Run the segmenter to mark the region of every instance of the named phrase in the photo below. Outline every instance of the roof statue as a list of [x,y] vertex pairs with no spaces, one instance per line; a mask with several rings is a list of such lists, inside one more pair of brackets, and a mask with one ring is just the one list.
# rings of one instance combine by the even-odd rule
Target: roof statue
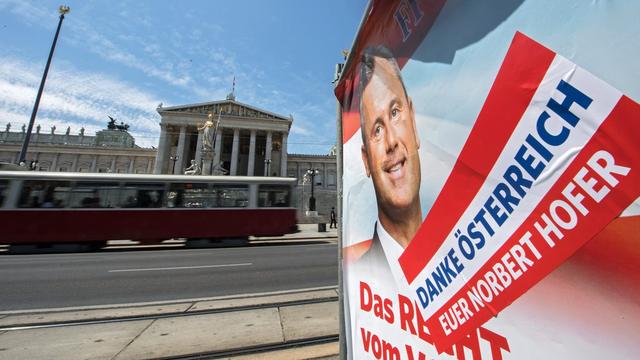
[[128,131],[129,127],[129,125],[121,121],[120,125],[116,125],[116,128],[121,131]]
[[107,127],[109,130],[113,130],[128,131],[128,130],[130,126],[121,121],[119,125],[117,124],[116,123],[117,119],[112,117],[108,115],[108,117],[110,120],[108,123]]
[[108,115],[108,117],[110,120],[108,123],[107,128],[110,130],[115,130],[116,128],[116,119]]

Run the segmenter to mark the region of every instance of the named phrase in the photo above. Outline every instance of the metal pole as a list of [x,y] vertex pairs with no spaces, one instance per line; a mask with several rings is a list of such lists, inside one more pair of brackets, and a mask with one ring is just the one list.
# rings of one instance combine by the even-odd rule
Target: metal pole
[[[345,311],[345,300],[348,305],[348,299],[345,298],[344,287],[343,248],[344,246],[342,233],[343,227],[342,217],[343,209],[342,193],[343,153],[343,144],[342,107],[340,102],[336,100],[336,145],[337,185],[337,204],[336,208],[337,212],[338,258],[338,284],[339,306],[339,343],[340,359],[343,360],[348,357],[348,351],[346,338],[350,336],[351,329],[346,329],[345,317],[349,316]],[[336,67],[335,79],[339,80],[345,65],[339,63]]]
[[308,172],[309,175],[311,180],[311,195],[309,201],[309,211],[316,211],[316,203],[314,195],[314,185],[316,173],[317,169],[309,169]]
[[26,156],[31,135],[36,116],[43,91],[52,58],[54,52],[61,27],[65,14],[69,12],[69,8],[62,5],[59,9],[60,14],[59,21],[52,45],[41,81],[31,116],[22,146],[19,158],[18,163],[26,161]]
[[312,169],[311,176],[311,197],[314,197],[314,185],[315,179],[314,181],[315,175],[315,174],[313,170]]

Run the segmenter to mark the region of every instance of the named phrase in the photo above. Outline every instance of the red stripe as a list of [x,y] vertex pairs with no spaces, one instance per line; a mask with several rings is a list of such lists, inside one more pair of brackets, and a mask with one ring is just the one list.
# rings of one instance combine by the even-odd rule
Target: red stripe
[[[408,10],[408,1],[395,0],[397,1],[381,0],[372,3],[370,12],[358,35],[362,40],[357,43],[351,51],[356,55],[352,64],[348,69],[344,69],[343,81],[337,86],[335,92],[336,96],[343,106],[343,143],[347,142],[360,128],[358,102],[358,95],[356,90],[359,83],[358,78],[359,61],[361,52],[368,46],[384,44],[389,48],[396,58],[399,68],[403,67],[423,41],[445,4],[446,0],[416,0],[417,4],[424,14],[418,24],[409,23],[411,34],[404,42],[401,29],[394,16],[399,7]],[[356,116],[347,116],[350,112]],[[410,22],[414,19],[410,16]]]
[[[431,332],[437,349],[441,350],[449,347],[467,334],[480,326],[514,301],[556,268],[600,231],[635,200],[640,194],[640,154],[635,143],[640,136],[640,123],[629,120],[640,117],[640,106],[628,97],[623,96],[597,132],[588,142],[580,153],[549,191],[529,217],[468,282],[467,286],[463,288],[427,320],[427,325]],[[549,206],[553,201],[565,198],[561,193],[581,168],[586,166],[587,161],[599,150],[606,150],[614,156],[616,164],[632,168],[627,176],[613,175],[620,182],[613,188],[590,169],[587,178],[594,177],[597,181],[596,189],[605,184],[612,191],[598,204],[578,187],[572,193],[582,193],[585,197],[583,204],[590,211],[587,215],[578,214],[578,222],[575,228],[563,231],[564,237],[556,242],[555,247],[551,248],[533,227],[534,222],[538,222],[542,213],[548,213]],[[465,298],[472,309],[471,302],[466,295],[468,290],[490,270],[522,237],[527,231],[531,232],[531,241],[542,256],[540,260],[536,260],[532,252],[527,251],[527,258],[534,260],[534,265],[490,302],[490,306],[484,307],[449,336],[445,335],[437,318],[461,298]]]
[[411,283],[437,251],[480,188],[528,106],[532,98],[555,56],[555,53],[517,31],[485,103],[447,181],[419,230],[399,260],[407,280]]

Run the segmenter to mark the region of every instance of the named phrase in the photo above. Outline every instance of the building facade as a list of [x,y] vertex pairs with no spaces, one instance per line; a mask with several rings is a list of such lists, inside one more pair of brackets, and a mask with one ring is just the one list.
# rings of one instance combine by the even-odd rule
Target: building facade
[[[68,172],[99,172],[132,173],[144,174],[152,172],[155,161],[156,150],[135,145],[135,140],[128,131],[128,127],[124,125],[117,125],[113,119],[104,130],[99,131],[94,135],[86,135],[83,127],[77,134],[71,134],[71,127],[67,128],[65,133],[56,133],[55,125],[46,133],[42,133],[40,125],[36,126],[34,134],[32,133],[26,159],[28,166],[32,161],[36,162],[36,170],[45,171]],[[24,124],[20,132],[11,131],[11,124],[7,124],[4,131],[0,133],[0,162],[17,163],[21,149],[26,133]]]
[[[294,205],[298,210],[298,219],[302,221],[309,207],[309,199],[311,196],[311,183],[313,180],[313,194],[316,200],[316,211],[321,215],[328,215],[333,207],[337,205],[337,177],[336,158],[335,154],[321,155],[297,154],[288,154],[287,177],[293,177],[297,178],[297,185],[295,190]],[[313,179],[307,174],[311,170],[316,174]]]
[[[63,133],[56,132],[55,126],[44,134],[40,126],[36,127],[31,139],[26,159],[28,166],[31,161],[37,161],[37,170],[67,172],[104,172],[150,174],[182,174],[194,159],[204,175],[213,174],[217,163],[227,175],[244,176],[278,176],[298,178],[292,205],[298,209],[298,218],[304,222],[312,190],[312,180],[317,213],[327,216],[336,204],[337,172],[335,154],[321,155],[287,154],[287,141],[293,120],[293,116],[284,116],[236,101],[232,95],[225,100],[168,107],[158,106],[157,110],[161,118],[160,125],[161,131],[158,149],[138,147],[126,124],[116,125],[113,118],[105,128],[94,135],[86,135],[82,127],[77,134],[72,134],[70,127]],[[21,131],[11,131],[11,124],[7,124],[5,131],[0,132],[0,162],[16,163],[26,134],[24,125]],[[211,151],[203,150],[204,132],[200,130],[210,114],[219,123]],[[307,173],[314,171],[313,180]]]
[[[186,168],[190,166],[191,160],[195,160],[204,175],[212,174],[217,165],[227,173],[234,176],[287,176],[287,140],[293,119],[291,115],[287,117],[236,101],[230,94],[226,100],[167,107],[158,106],[157,110],[161,118],[160,125],[161,131],[154,174],[183,174]],[[218,124],[211,152],[203,151],[204,133],[201,129],[210,115]]]
[[[287,154],[287,140],[293,121],[292,115],[284,116],[237,101],[231,93],[225,100],[168,107],[158,106],[157,110],[161,118],[160,125],[161,131],[154,174],[182,174],[191,164],[191,159],[196,162],[203,175],[215,174],[216,164],[221,168],[225,174],[237,176],[274,176],[293,177],[298,179],[292,205],[298,208],[298,218],[302,220],[309,207],[309,198],[311,194],[311,178],[305,174],[310,170],[314,170],[313,187],[317,213],[327,215],[336,204],[337,171],[335,154],[323,155]],[[210,118],[218,124],[210,153],[203,149],[204,137],[203,125]]]

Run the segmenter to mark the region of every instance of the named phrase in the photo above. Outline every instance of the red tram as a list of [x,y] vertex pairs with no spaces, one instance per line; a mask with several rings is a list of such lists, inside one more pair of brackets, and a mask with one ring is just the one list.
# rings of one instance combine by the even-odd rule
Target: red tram
[[42,172],[0,171],[0,244],[16,245],[23,244],[38,245],[68,243],[81,243],[97,248],[104,246],[108,240],[133,240],[145,243],[153,243],[173,238],[210,239],[246,238],[250,236],[277,236],[297,231],[296,210],[291,204],[295,179],[271,177],[195,176],[116,174],[60,173]]

